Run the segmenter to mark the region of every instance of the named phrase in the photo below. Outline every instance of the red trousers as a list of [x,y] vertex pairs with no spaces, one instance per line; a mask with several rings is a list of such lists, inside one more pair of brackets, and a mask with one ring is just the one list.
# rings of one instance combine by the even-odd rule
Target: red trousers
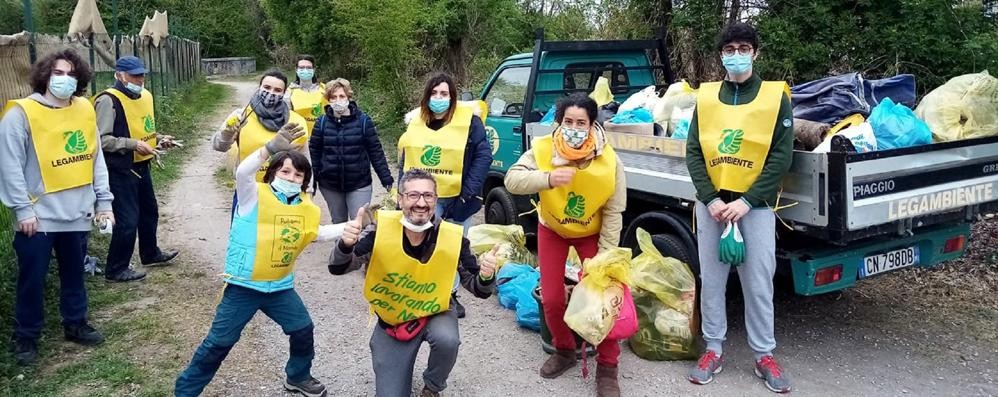
[[[582,261],[595,256],[598,250],[599,234],[582,238],[570,239],[564,238],[542,225],[538,225],[538,259],[541,276],[540,281],[545,323],[552,336],[552,343],[556,349],[576,349],[575,339],[571,329],[563,322],[567,306],[565,291],[565,266],[570,246],[574,246]],[[606,339],[597,348],[597,362],[603,366],[612,367],[617,367],[620,350],[619,341]]]

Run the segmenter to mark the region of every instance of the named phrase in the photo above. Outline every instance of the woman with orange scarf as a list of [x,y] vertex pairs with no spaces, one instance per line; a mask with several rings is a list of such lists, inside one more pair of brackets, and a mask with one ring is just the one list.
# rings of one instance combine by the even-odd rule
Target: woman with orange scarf
[[[602,127],[596,123],[597,103],[585,95],[574,95],[557,102],[555,117],[559,125],[551,135],[535,138],[531,146],[509,170],[505,178],[506,188],[513,194],[539,194],[538,258],[541,275],[540,281],[545,321],[557,351],[540,367],[540,375],[545,378],[556,378],[578,363],[574,336],[563,319],[567,307],[564,280],[566,260],[570,246],[575,248],[581,259],[592,258],[600,250],[618,246],[622,226],[622,213],[626,206],[626,186],[624,169],[611,146],[607,144]],[[597,395],[602,397],[619,396],[617,366],[620,349],[618,340],[604,340],[597,348]]]

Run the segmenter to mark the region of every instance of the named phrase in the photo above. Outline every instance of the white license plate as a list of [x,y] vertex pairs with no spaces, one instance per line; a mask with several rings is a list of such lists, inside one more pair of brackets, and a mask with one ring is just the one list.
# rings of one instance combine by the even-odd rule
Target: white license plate
[[901,249],[865,257],[860,267],[860,277],[864,278],[883,273],[918,264],[919,262],[919,251],[917,247],[909,247]]

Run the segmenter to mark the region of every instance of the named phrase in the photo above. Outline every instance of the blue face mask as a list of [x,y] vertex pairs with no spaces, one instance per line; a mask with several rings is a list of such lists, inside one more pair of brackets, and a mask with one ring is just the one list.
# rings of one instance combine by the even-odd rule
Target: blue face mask
[[278,193],[283,194],[285,198],[292,197],[301,193],[302,192],[302,188],[301,184],[294,183],[275,176],[274,180],[271,183],[271,187]]
[[141,94],[143,89],[143,86],[134,84],[130,82],[127,82],[125,86],[127,90],[135,94]]
[[449,109],[450,105],[450,99],[445,99],[431,98],[429,102],[429,108],[432,112],[436,114],[440,114],[445,112]]
[[305,81],[312,81],[312,80],[314,76],[314,69],[298,69],[297,68],[296,73],[300,80]]
[[724,67],[731,75],[741,75],[751,70],[752,64],[752,55],[747,55],[735,54],[730,56],[722,55],[721,59]]
[[69,75],[53,76],[50,76],[48,87],[50,92],[56,97],[64,100],[70,98],[77,89],[77,79]]

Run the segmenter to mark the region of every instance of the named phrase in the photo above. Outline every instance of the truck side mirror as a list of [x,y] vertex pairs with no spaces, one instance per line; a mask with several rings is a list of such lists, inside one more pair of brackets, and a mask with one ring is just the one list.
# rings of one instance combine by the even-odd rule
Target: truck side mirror
[[463,101],[471,101],[475,99],[474,94],[470,93],[472,92],[465,91],[460,94],[460,100]]

